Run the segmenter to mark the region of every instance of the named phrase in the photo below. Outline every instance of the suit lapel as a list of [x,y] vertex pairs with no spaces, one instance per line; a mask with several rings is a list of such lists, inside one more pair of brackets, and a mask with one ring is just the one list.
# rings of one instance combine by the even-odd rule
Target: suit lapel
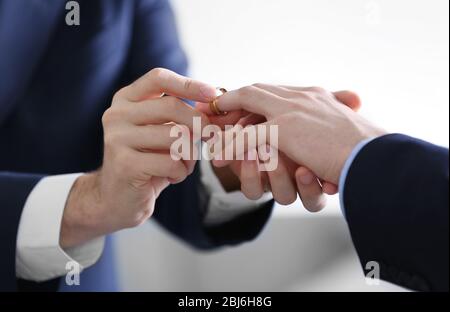
[[64,7],[65,1],[45,0],[5,0],[0,2],[0,126],[18,100],[26,90],[35,70],[44,54],[50,39],[56,27],[64,22]]

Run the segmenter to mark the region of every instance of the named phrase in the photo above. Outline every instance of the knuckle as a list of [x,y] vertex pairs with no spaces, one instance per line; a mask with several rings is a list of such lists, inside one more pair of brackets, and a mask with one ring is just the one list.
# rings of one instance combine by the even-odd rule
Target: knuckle
[[103,113],[102,118],[102,122],[103,126],[108,126],[117,122],[124,119],[126,115],[130,114],[130,110],[128,109],[127,105],[119,105],[117,106],[113,106],[109,108]]
[[255,83],[251,85],[253,86],[252,87],[260,89],[263,89],[266,85],[262,83]]
[[254,86],[246,86],[239,89],[238,90],[238,94],[243,97],[247,97],[253,94],[258,88],[257,88]]
[[314,86],[307,89],[311,92],[318,93],[326,93],[326,90],[324,88],[316,86]]
[[105,125],[103,126],[108,125],[113,122],[116,118],[116,114],[115,110],[111,107],[110,107],[103,113],[102,118],[102,124]]
[[[300,91],[298,95],[299,98],[302,99],[307,102],[313,101],[315,99],[314,95],[316,94],[318,94],[313,91]],[[301,105],[297,105],[300,107],[301,107]]]
[[154,79],[160,79],[165,75],[166,71],[165,69],[161,68],[155,68],[151,70],[145,75],[148,75],[149,78]]
[[193,85],[193,80],[189,78],[187,78],[184,82],[183,87],[184,85],[184,90],[187,91],[191,90],[191,89]]
[[122,99],[124,94],[127,92],[128,86],[125,86],[120,89],[113,95],[112,102],[114,104],[118,102]]
[[152,216],[154,212],[154,208],[152,207],[147,207],[143,209],[132,218],[128,221],[128,227],[132,228],[135,227],[142,225],[145,222]]

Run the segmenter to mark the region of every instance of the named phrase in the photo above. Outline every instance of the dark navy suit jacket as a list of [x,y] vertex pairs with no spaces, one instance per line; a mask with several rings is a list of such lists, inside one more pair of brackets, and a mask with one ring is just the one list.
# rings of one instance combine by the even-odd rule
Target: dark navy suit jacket
[[[449,150],[407,136],[394,134],[381,137],[367,144],[356,157],[351,166],[346,179],[344,195],[344,203],[347,220],[356,249],[364,269],[369,261],[377,261],[380,266],[380,278],[411,289],[425,291],[449,291]],[[374,268],[368,265],[366,273]]]
[[[65,21],[65,0],[0,0],[0,251],[0,290],[13,291],[18,289],[37,290],[56,290],[59,280],[38,284],[15,280],[15,255],[17,230],[22,210],[28,195],[38,181],[47,175],[89,171],[100,167],[102,158],[102,138],[101,115],[110,104],[114,91],[155,67],[165,67],[182,74],[186,72],[187,62],[179,43],[171,9],[167,0],[80,0],[81,26],[66,26]],[[205,229],[202,222],[205,206],[198,196],[201,192],[198,172],[194,172],[184,183],[167,188],[157,200],[155,218],[169,231],[198,248],[209,248],[226,244],[235,244],[255,237],[262,227],[270,212],[270,207],[255,211],[218,227]],[[108,257],[104,257],[90,269],[91,276],[84,279],[84,290],[113,290],[112,282],[103,282],[106,275],[111,275]]]

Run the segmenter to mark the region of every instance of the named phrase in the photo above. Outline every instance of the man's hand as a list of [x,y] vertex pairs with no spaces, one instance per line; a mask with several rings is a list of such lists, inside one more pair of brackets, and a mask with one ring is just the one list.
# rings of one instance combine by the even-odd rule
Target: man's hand
[[[240,187],[245,196],[250,199],[257,199],[261,197],[264,192],[268,190],[272,191],[274,198],[278,203],[287,205],[292,203],[297,199],[297,191],[304,206],[308,210],[312,212],[320,211],[326,204],[326,198],[325,194],[333,195],[337,193],[337,186],[332,183],[318,179],[311,170],[303,166],[300,166],[281,152],[276,170],[267,172],[258,170],[258,160],[248,160],[248,154],[244,155],[244,161],[235,160],[229,163],[229,166],[215,169],[218,172],[223,172],[232,171],[240,180]],[[244,127],[267,122],[264,116],[249,112],[243,109],[233,110],[222,116],[211,115],[208,103],[197,103],[196,108],[208,115],[210,122],[224,129],[228,125],[233,125],[238,124]],[[334,92],[336,99],[353,110],[358,111],[361,106],[360,98],[354,93],[346,91]],[[257,152],[255,158],[254,154],[251,159],[257,158]],[[250,151],[255,154],[256,150]],[[268,85],[259,85],[269,87]]]
[[102,167],[96,172],[84,175],[76,181],[68,199],[64,213],[60,239],[60,243],[63,248],[74,246],[96,237],[141,224],[153,214],[155,201],[159,195],[169,184],[182,182],[194,169],[195,161],[185,159],[175,160],[171,158],[170,150],[172,143],[177,139],[170,136],[172,126],[187,126],[194,137],[201,138],[201,134],[193,133],[194,129],[193,125],[194,117],[201,117],[202,129],[208,122],[207,117],[183,102],[180,98],[196,101],[209,101],[215,97],[215,89],[205,84],[186,78],[164,69],[154,69],[130,85],[117,92],[110,108],[103,114],[104,142],[104,157]]
[[[258,84],[229,92],[220,97],[217,103],[220,111],[245,111],[264,116],[266,120],[265,125],[278,125],[279,139],[277,148],[298,164],[309,168],[322,180],[337,184],[344,164],[353,149],[357,144],[365,139],[379,136],[385,134],[384,130],[378,128],[353,111],[350,107],[343,105],[339,100],[337,95],[320,88],[284,87]],[[228,165],[231,161],[219,160],[213,160],[214,164],[218,166]],[[303,173],[298,171],[296,175],[298,179]],[[256,146],[246,146],[248,151]],[[347,94],[341,92],[340,96]]]

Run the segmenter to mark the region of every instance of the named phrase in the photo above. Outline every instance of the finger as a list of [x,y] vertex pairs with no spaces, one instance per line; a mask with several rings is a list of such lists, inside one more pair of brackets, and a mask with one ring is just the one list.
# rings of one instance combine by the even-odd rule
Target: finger
[[196,102],[195,104],[195,108],[199,111],[207,115],[214,115],[213,111],[212,113],[209,107],[209,103],[200,102]]
[[[260,146],[271,144],[271,140],[276,133],[271,133],[271,122],[266,122],[261,124],[244,127],[238,124],[234,128],[218,133],[217,143],[213,143],[214,151],[210,156],[215,167],[223,167],[229,165],[234,160],[243,160],[243,155],[252,149],[256,149]],[[208,145],[211,143],[208,140]],[[209,150],[212,150],[210,145]],[[216,147],[220,147],[217,150]]]
[[239,118],[243,116],[241,115],[245,115],[243,111],[240,110],[232,111],[225,115],[216,115],[216,113],[212,112],[210,108],[210,104],[209,103],[197,102],[195,104],[195,108],[199,111],[205,114],[209,117],[217,117],[219,120],[224,119],[228,119],[232,113],[235,116],[239,116]]
[[280,103],[280,101],[285,101],[281,97],[262,89],[253,86],[249,86],[236,90],[230,91],[224,94],[217,99],[217,106],[220,111],[229,112],[236,110],[245,110],[248,112],[265,116],[268,119],[275,114],[280,109],[278,105],[274,105],[274,103]]
[[332,183],[328,182],[322,182],[322,189],[324,193],[330,195],[334,195],[338,193],[338,186]]
[[271,188],[275,201],[283,205],[288,205],[293,203],[297,198],[297,193],[295,185],[294,187],[294,182],[292,178],[292,174],[289,173],[287,167],[280,156],[276,169],[272,171],[267,172],[270,183]]
[[178,183],[184,180],[190,172],[182,160],[176,160],[172,159],[171,155],[166,153],[143,153],[135,151],[132,151],[128,161],[129,163],[133,164],[130,170],[137,170],[136,175],[143,179],[149,179],[153,177],[167,178],[174,183]]
[[129,127],[125,129],[120,129],[122,138],[121,141],[125,144],[135,149],[169,150],[172,145],[175,141],[179,139],[178,137],[171,136],[172,128],[177,125],[167,124],[162,125],[158,125],[136,126]]
[[182,76],[170,70],[159,68],[155,68],[128,86],[120,90],[117,95],[122,96],[130,101],[138,102],[143,100],[160,96],[164,94],[195,101],[208,102],[212,100],[216,97],[216,90],[215,88],[204,83],[187,77]]
[[260,199],[264,192],[260,173],[258,164],[259,162],[257,155],[256,149],[251,149],[246,155],[245,159],[241,162],[241,172],[240,176],[241,184],[241,190],[244,195],[248,198],[254,200]]
[[205,103],[197,102],[195,106],[196,109],[202,113],[206,114],[207,115],[210,122],[212,124],[219,126],[222,130],[225,129],[225,126],[230,125],[235,125],[244,115],[244,111],[240,110],[232,111],[225,115],[216,115],[213,113],[211,111],[208,103]]
[[170,179],[157,177],[153,177],[152,176],[151,183],[154,187],[155,192],[156,190],[155,196],[158,197],[164,189],[168,187],[171,184],[169,180]]
[[[277,86],[262,84],[257,84],[257,86],[264,89],[269,91],[282,97],[291,98],[295,98],[296,94],[289,91],[323,91],[323,88],[313,87],[305,87],[283,86]],[[338,91],[332,93],[338,101],[344,104],[353,110],[357,112],[361,107],[361,101],[359,97],[355,92],[345,90],[343,91]]]
[[164,123],[173,122],[180,125],[185,125],[193,132],[195,121],[194,117],[198,117],[200,122],[201,129],[209,123],[209,121],[206,115],[201,113],[183,101],[175,97],[168,96],[168,97],[144,101],[137,103],[130,103],[126,104],[128,112],[127,116],[130,122],[136,125],[161,124]]
[[355,93],[351,91],[338,91],[333,93],[336,99],[350,108],[354,111],[357,112],[361,107],[361,101],[358,95]]
[[248,115],[241,118],[237,123],[243,127],[246,127],[250,125],[254,125],[262,123],[266,121],[266,118],[263,116],[255,114],[248,114]]
[[213,115],[208,117],[211,124],[217,125],[220,129],[224,130],[228,127],[231,127],[235,125],[242,117],[243,111],[239,110],[240,111],[234,111],[230,112],[226,115],[221,116],[217,116]]
[[[135,149],[135,150],[147,153],[160,152],[170,152],[174,160],[182,159],[186,164],[189,172],[192,173],[197,159],[198,159],[198,152],[196,144],[193,142],[193,138],[188,131],[173,132],[173,127],[181,127],[176,124],[165,124],[163,125],[157,125],[133,127],[122,129],[119,131],[121,136],[120,140],[123,144]],[[173,134],[180,134],[181,132],[182,136]]]
[[262,89],[277,95],[278,96],[284,98],[289,98],[289,99],[298,97],[298,91],[306,91],[307,88],[297,87],[290,87],[274,85],[259,83],[252,85],[258,88]]
[[295,173],[295,177],[298,191],[303,204],[306,209],[311,212],[317,212],[321,210],[325,207],[326,202],[326,198],[322,191],[322,189],[319,182],[315,176],[311,171],[304,167],[299,167]]
[[271,192],[271,186],[269,181],[269,177],[268,176],[267,171],[262,171],[260,170],[261,181],[263,188],[264,192]]

